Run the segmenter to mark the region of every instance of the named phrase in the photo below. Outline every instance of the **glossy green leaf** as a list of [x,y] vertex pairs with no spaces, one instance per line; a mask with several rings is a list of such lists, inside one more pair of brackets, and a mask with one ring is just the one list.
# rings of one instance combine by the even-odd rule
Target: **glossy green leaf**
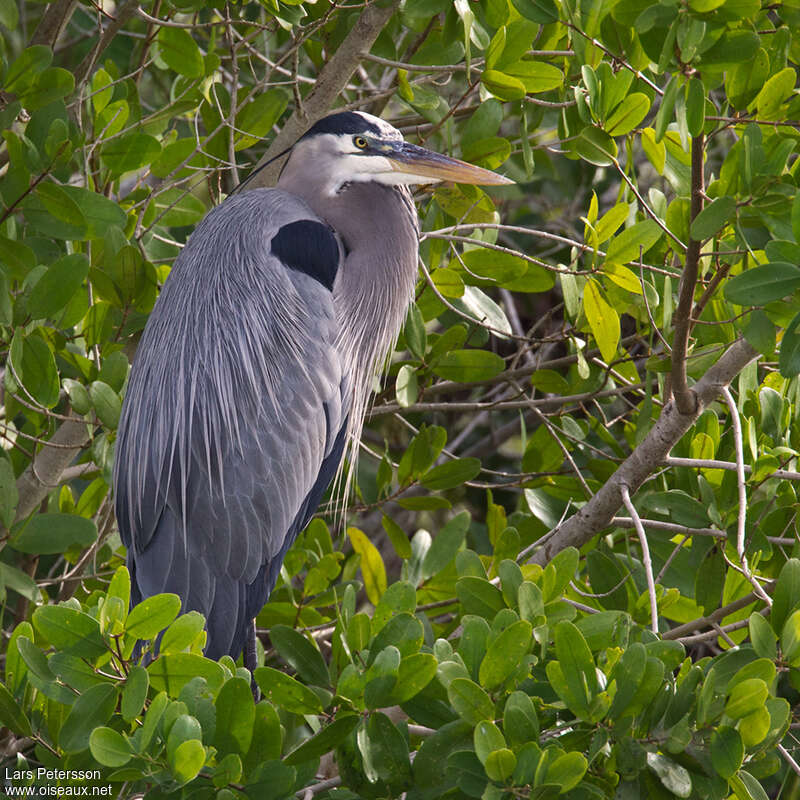
[[691,223],[691,236],[697,240],[704,240],[712,237],[731,219],[736,207],[734,198],[726,196],[716,199],[704,208]]
[[477,684],[467,678],[454,678],[447,686],[448,698],[454,710],[467,722],[474,725],[483,720],[491,720],[494,716],[494,704],[488,694]]
[[126,627],[127,633],[139,639],[152,639],[172,622],[179,613],[181,605],[180,598],[174,594],[165,593],[151,596],[145,599],[131,610],[127,618]]
[[97,620],[85,613],[64,605],[48,605],[37,608],[32,617],[33,624],[38,633],[59,650],[69,653],[73,653],[89,660],[94,660],[107,651]]
[[487,69],[481,74],[481,82],[494,96],[503,101],[518,100],[524,97],[526,93],[526,89],[524,83],[520,79],[497,70]]
[[319,697],[310,689],[284,673],[269,667],[258,667],[254,673],[254,677],[265,698],[290,712],[298,714],[322,713],[322,706]]
[[481,685],[491,690],[500,686],[519,666],[524,656],[529,650],[533,642],[531,624],[525,620],[521,620],[511,625],[498,635],[489,647],[480,667],[479,678]]
[[359,716],[354,714],[346,714],[338,717],[332,722],[324,727],[317,733],[304,741],[284,758],[284,763],[291,765],[296,765],[319,758],[333,749],[355,728],[359,721]]
[[365,590],[371,602],[377,604],[381,596],[386,590],[387,584],[386,573],[383,561],[378,550],[369,540],[363,532],[356,528],[350,527],[346,531],[354,550],[360,557],[361,572],[364,579]]
[[524,17],[534,22],[544,25],[554,22],[558,19],[558,12],[555,3],[551,0],[512,0],[513,7]]
[[328,686],[330,682],[330,675],[326,664],[318,648],[306,637],[292,628],[284,625],[273,625],[270,630],[270,639],[273,645],[281,656],[298,674],[305,681],[320,686]]
[[725,726],[720,726],[711,736],[711,759],[715,770],[724,778],[728,779],[736,773],[742,763],[744,755],[744,747],[740,735],[735,729]]
[[94,729],[104,725],[112,716],[119,696],[115,686],[104,683],[89,688],[79,697],[75,701],[69,713],[62,724],[59,736],[59,745],[66,753],[76,753],[88,748],[91,734]]
[[101,765],[109,767],[120,767],[129,762],[134,755],[130,744],[124,736],[112,728],[101,726],[92,731],[89,740],[89,747],[92,755]]
[[616,354],[620,336],[620,329],[619,316],[616,310],[607,303],[601,292],[599,285],[595,280],[590,278],[586,284],[583,298],[584,310],[591,329],[604,360],[609,363],[613,360]]
[[13,548],[19,551],[34,554],[50,554],[61,553],[73,546],[86,548],[97,540],[97,530],[93,521],[73,514],[46,513],[33,516],[27,524],[14,534],[10,543]]
[[204,68],[203,59],[199,49],[189,33],[184,28],[166,27],[160,27],[156,39],[159,55],[170,68],[181,74],[191,78],[198,78],[204,75]]
[[604,127],[606,132],[611,136],[619,136],[624,135],[635,129],[647,115],[650,109],[650,100],[646,94],[635,92],[626,97],[606,121]]
[[447,461],[442,464],[433,467],[420,478],[422,485],[431,490],[439,491],[454,488],[476,477],[480,471],[481,467],[480,459],[474,458],[461,458]]
[[9,729],[15,734],[20,737],[30,736],[32,732],[30,721],[7,687],[2,683],[0,683],[0,722],[5,727]]
[[[103,145],[100,151],[101,160],[111,170],[112,174],[118,176],[128,172],[137,170],[151,163],[161,153],[161,147],[157,139],[147,134],[139,132],[133,132],[114,139]],[[162,31],[175,29],[161,28]]]
[[59,378],[53,353],[43,338],[37,332],[26,336],[19,327],[12,338],[10,353],[10,363],[14,372],[14,379],[24,387],[24,396],[48,408],[55,406],[59,397]]

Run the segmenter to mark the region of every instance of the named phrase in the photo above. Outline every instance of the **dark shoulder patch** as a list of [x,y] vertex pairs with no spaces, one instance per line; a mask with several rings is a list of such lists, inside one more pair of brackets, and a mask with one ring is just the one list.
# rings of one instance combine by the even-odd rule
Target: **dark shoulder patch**
[[324,117],[313,125],[301,138],[310,137],[319,134],[360,134],[367,133],[380,136],[380,129],[361,115],[355,112],[340,112]]
[[335,278],[338,270],[340,253],[337,240],[331,228],[323,223],[311,220],[299,220],[282,226],[271,240],[271,252],[289,268],[306,274],[318,281],[328,289],[332,291]]

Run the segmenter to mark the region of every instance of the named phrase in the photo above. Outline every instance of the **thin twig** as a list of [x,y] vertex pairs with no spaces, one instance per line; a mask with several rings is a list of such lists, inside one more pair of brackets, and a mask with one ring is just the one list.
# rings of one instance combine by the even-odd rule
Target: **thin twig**
[[652,565],[649,548],[645,531],[637,512],[631,500],[628,488],[625,484],[621,484],[620,489],[623,503],[634,521],[634,526],[638,536],[642,550],[642,562],[646,573],[651,615],[651,627],[654,633],[658,633],[658,609]]

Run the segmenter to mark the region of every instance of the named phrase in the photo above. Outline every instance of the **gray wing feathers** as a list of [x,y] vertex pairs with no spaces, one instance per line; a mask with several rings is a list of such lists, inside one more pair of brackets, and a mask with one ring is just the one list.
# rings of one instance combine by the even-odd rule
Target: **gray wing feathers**
[[[266,564],[284,549],[285,540],[349,413],[347,391],[336,346],[337,326],[331,293],[310,276],[288,269],[270,253],[270,240],[281,226],[298,219],[318,219],[300,199],[279,190],[258,190],[233,196],[203,219],[179,257],[156,305],[137,352],[118,433],[115,478],[116,507],[121,536],[131,555],[142,595],[171,590],[188,599],[186,606],[208,613],[212,606],[226,606],[230,624],[245,612],[246,598],[239,585],[266,581]],[[209,642],[215,637],[209,621]]]

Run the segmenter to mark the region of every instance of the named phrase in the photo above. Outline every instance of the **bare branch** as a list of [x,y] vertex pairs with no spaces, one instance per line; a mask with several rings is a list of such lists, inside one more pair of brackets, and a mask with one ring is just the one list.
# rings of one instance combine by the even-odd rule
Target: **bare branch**
[[[676,404],[682,414],[693,414],[698,400],[687,384],[686,365],[691,327],[691,313],[694,301],[694,294],[698,279],[700,251],[701,243],[690,234],[684,269],[682,273],[679,288],[679,300],[674,319],[674,342],[672,350],[672,389]],[[691,201],[690,220],[693,221],[702,210],[704,189],[703,157],[704,153],[704,139],[702,134],[692,139],[691,167]]]
[[527,558],[536,550],[530,561],[544,565],[556,554],[568,546],[580,547],[612,523],[614,515],[623,503],[621,487],[626,486],[632,491],[636,491],[697,419],[705,406],[717,398],[721,390],[751,361],[757,357],[757,353],[744,339],[736,341],[694,387],[697,403],[692,414],[682,414],[674,403],[669,403],[645,438],[601,489],[575,514],[521,553],[520,558]]

